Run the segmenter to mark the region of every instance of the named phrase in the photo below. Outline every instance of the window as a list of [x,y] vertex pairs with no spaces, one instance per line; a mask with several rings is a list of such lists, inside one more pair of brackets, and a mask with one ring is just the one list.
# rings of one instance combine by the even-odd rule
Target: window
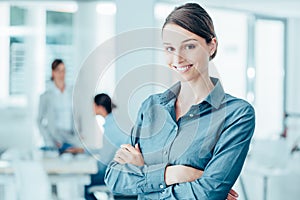
[[[216,58],[211,62],[210,71],[211,76],[218,77],[222,81],[225,91],[235,96],[242,98],[246,98],[246,88],[247,83],[246,78],[247,56],[247,21],[248,15],[242,12],[238,12],[230,10],[218,9],[211,8],[207,10],[213,19],[218,39],[218,50]],[[154,10],[157,22],[158,27],[161,27],[164,22],[164,20],[167,16],[173,9],[174,5],[167,4],[163,3],[159,3],[155,6],[155,10]],[[158,52],[156,57],[160,60],[159,63],[165,64],[164,56],[162,52]]]
[[261,137],[268,138],[271,136],[277,136],[281,134],[283,130],[284,99],[284,72],[285,68],[284,65],[285,45],[284,41],[285,25],[284,21],[280,20],[272,19],[257,18],[255,21],[254,49],[255,85],[254,95],[255,94],[254,104],[255,104],[257,121],[256,126],[256,137]]
[[60,44],[69,45],[73,44],[73,13],[62,12],[52,11],[47,11],[46,16],[46,43],[49,44]]
[[[246,79],[247,57],[247,41],[248,15],[244,13],[230,10],[214,9],[209,9],[208,11],[213,19],[216,33],[218,40],[218,49],[216,57],[212,60],[210,68],[211,70],[211,75],[214,76],[219,77],[223,85],[225,92],[237,97],[244,99],[246,99],[246,93],[247,83]],[[217,72],[213,72],[214,69]]]
[[9,72],[10,72],[9,78],[10,76],[9,83],[9,95],[23,95],[25,90],[26,85],[25,80],[25,58],[24,39],[21,37],[11,37],[10,40],[10,68]]
[[52,71],[51,69],[51,65],[54,59],[61,59],[64,61],[66,69],[66,80],[67,84],[73,85],[75,68],[74,70],[74,57],[73,34],[73,13],[53,11],[49,10],[46,13],[46,44],[45,61],[46,59],[45,66],[45,76],[46,84],[49,83]]
[[[266,138],[272,136],[277,136],[281,134],[283,130],[283,125],[285,89],[284,71],[285,69],[285,21],[282,19],[258,17],[253,14],[225,9],[213,8],[206,9],[213,19],[218,40],[218,52],[216,57],[211,63],[210,69],[216,69],[211,71],[211,75],[220,77],[225,91],[234,96],[248,100],[255,107],[256,113],[256,124],[255,137],[262,138]],[[161,3],[156,5],[155,10],[155,14],[159,27],[163,24],[166,14],[175,6]],[[163,63],[163,56],[158,53],[160,57],[161,63]]]
[[10,25],[13,26],[24,26],[27,18],[27,9],[23,8],[24,7],[15,6],[11,6],[10,9]]
[[25,78],[25,53],[24,34],[22,33],[26,24],[27,17],[28,11],[26,8],[18,6],[10,6],[10,14],[9,16],[10,26],[16,28],[15,31],[12,31],[9,38],[10,47],[9,48],[9,96],[21,96],[25,94],[26,85]]

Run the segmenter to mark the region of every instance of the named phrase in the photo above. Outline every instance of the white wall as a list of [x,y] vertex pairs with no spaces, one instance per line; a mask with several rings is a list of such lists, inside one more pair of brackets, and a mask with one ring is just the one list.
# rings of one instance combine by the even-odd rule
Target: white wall
[[[287,68],[286,74],[287,78],[287,113],[295,113],[300,114],[300,78],[299,80],[300,72],[300,51],[299,53],[300,42],[299,38],[300,32],[300,17],[296,18],[289,19],[288,24],[288,32],[287,39],[288,37]],[[300,118],[290,117],[292,118],[288,118],[288,139],[292,146],[296,141],[300,146]]]
[[299,34],[300,36],[300,17],[298,18],[293,18],[288,20],[288,36],[287,34],[288,42],[287,62],[288,66],[287,71],[286,77],[287,75],[287,110],[290,112],[295,112],[300,113],[300,81],[299,77],[300,73],[300,58],[299,60],[300,53],[299,49],[300,45]]

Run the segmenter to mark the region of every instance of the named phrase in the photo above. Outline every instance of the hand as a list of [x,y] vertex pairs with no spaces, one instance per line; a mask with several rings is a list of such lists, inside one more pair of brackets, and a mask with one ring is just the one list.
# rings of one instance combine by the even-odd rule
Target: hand
[[55,144],[57,148],[61,148],[62,144],[58,142],[55,142]]
[[239,195],[238,194],[235,190],[231,189],[229,192],[226,200],[237,200]]
[[138,144],[134,145],[136,146],[134,147],[129,144],[123,144],[120,149],[116,152],[114,159],[114,161],[115,161],[121,164],[129,163],[138,166],[142,166],[144,165],[144,161],[143,156],[139,148]]
[[190,182],[194,181],[202,176],[203,172],[204,171],[195,168],[182,165],[174,165],[172,166],[167,166],[165,173],[165,179],[166,185],[170,185],[178,183],[189,182]]
[[73,154],[84,153],[84,149],[83,148],[75,147],[71,147],[67,149],[63,152],[66,153],[72,153]]

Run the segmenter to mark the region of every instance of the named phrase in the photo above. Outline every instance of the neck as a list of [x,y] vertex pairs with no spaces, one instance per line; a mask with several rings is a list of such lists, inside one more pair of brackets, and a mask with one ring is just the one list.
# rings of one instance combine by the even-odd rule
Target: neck
[[54,82],[57,88],[62,92],[64,91],[65,87],[65,82],[63,81],[54,80]]
[[104,119],[108,114],[110,114],[105,111],[101,110],[97,110],[96,113],[96,115],[101,115]]
[[107,112],[106,112],[101,115],[105,118],[108,114]]
[[181,103],[186,103],[194,105],[194,104],[198,104],[204,100],[208,95],[214,87],[214,86],[209,77],[210,76],[203,77],[202,75],[202,77],[196,80],[194,80],[186,82],[182,82],[181,84],[181,88],[180,92],[178,96],[178,101]]

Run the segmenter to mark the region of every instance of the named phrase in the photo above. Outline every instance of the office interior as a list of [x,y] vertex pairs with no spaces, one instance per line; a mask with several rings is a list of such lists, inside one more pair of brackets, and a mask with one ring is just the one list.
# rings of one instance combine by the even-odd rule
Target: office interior
[[[0,180],[0,199],[84,199],[83,193],[84,185],[89,183],[89,175],[97,170],[95,164],[97,158],[91,155],[48,155],[52,160],[43,161],[45,156],[39,149],[43,143],[37,124],[39,96],[44,92],[51,77],[51,62],[56,58],[64,59],[66,69],[66,83],[76,86],[73,109],[86,110],[83,114],[85,121],[82,126],[86,148],[94,146],[95,136],[89,132],[89,122],[95,119],[90,101],[94,94],[103,92],[111,95],[121,110],[120,124],[128,131],[134,121],[141,102],[149,95],[162,91],[174,81],[174,76],[162,72],[164,65],[163,51],[146,48],[129,47],[133,43],[144,45],[143,41],[149,40],[148,34],[143,34],[144,30],[159,31],[168,13],[176,6],[189,1],[167,0],[128,1],[122,0],[111,1],[107,0],[49,1],[36,0],[28,1],[0,1]],[[212,74],[219,77],[227,93],[246,100],[254,106],[256,113],[256,126],[249,153],[241,174],[233,187],[239,194],[239,200],[266,200],[299,199],[300,171],[300,88],[299,84],[300,66],[298,46],[300,46],[300,3],[296,0],[254,0],[250,1],[234,0],[223,1],[219,0],[201,1],[196,1],[207,10],[213,19],[219,43],[217,56],[212,62]],[[97,51],[101,52],[101,57],[109,60],[94,64],[92,60]],[[122,47],[106,48],[117,40],[122,39]],[[139,86],[135,85],[135,78],[148,79]],[[128,37],[133,41],[128,41],[125,36],[129,33],[138,37]],[[108,199],[99,193],[99,199]],[[151,70],[146,66],[157,65]],[[93,63],[93,67],[88,68],[89,63]]]

